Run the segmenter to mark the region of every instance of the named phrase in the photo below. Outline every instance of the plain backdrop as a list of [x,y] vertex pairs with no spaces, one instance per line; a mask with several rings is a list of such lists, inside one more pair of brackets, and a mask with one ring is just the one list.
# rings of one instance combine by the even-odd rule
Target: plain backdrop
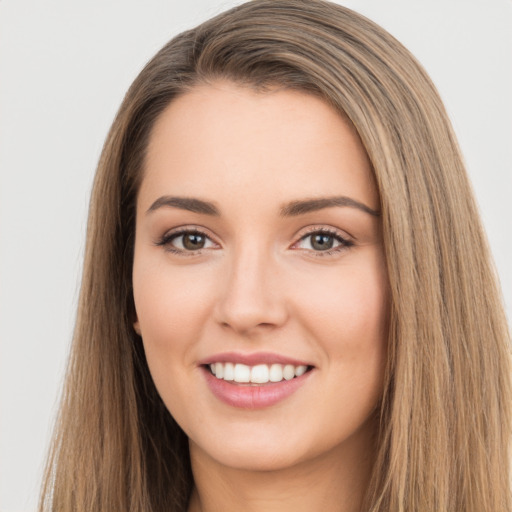
[[[174,35],[239,2],[203,0],[86,0],[0,0],[0,405],[0,511],[5,512],[35,511],[41,472],[61,384],[74,321],[79,286],[89,191],[103,140],[126,89],[147,60]],[[512,0],[339,0],[343,4],[358,11],[384,26],[419,58],[440,90],[460,141],[496,261],[510,320],[512,308],[512,216],[511,212],[512,192]]]

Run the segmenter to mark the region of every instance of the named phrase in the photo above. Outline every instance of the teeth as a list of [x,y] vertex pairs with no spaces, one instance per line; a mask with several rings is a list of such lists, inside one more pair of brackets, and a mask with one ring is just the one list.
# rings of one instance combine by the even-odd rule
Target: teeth
[[222,363],[216,363],[215,366],[215,375],[220,379],[222,379],[224,375],[224,367]]
[[298,365],[295,369],[295,376],[299,377],[299,376],[303,375],[306,371],[307,370],[307,366],[303,365],[299,366]]
[[295,375],[295,369],[293,365],[285,365],[283,371],[283,375],[284,379],[289,380],[293,379]]
[[296,366],[289,364],[285,365],[279,364],[273,364],[269,365],[263,364],[252,366],[241,364],[225,363],[217,362],[209,365],[211,372],[219,379],[241,383],[247,383],[264,384],[270,382],[280,382],[283,380],[290,380],[295,377],[299,377],[307,371],[307,365],[302,365]]
[[283,378],[283,366],[280,364],[272,364],[270,367],[269,376],[269,380],[272,382],[279,382],[284,379]]
[[229,381],[235,380],[234,379],[234,367],[233,363],[225,363],[224,366],[224,380]]
[[269,381],[269,369],[267,365],[263,364],[252,367],[251,372],[251,377],[250,381],[253,383],[265,383]]
[[[234,381],[237,382],[242,383],[246,383],[250,382],[251,376],[251,370],[249,366],[242,364],[236,364],[234,368]],[[221,363],[216,363],[216,365],[223,364]]]

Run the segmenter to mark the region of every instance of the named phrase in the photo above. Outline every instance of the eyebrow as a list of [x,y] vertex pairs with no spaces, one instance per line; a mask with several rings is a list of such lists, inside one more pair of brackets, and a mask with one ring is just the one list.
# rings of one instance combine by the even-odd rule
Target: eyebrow
[[213,203],[199,199],[193,198],[170,196],[162,196],[155,201],[149,208],[146,213],[149,213],[163,207],[172,207],[189,211],[196,213],[217,216],[221,215],[218,209]]
[[[355,208],[376,217],[380,216],[380,212],[354,199],[344,196],[335,196],[333,197],[308,199],[292,201],[281,208],[280,213],[283,217],[297,216],[331,207],[348,207]],[[152,203],[146,213],[149,213],[163,207],[171,207],[189,211],[200,214],[215,216],[220,216],[220,211],[214,204],[208,201],[192,198],[173,196],[162,196]]]
[[282,216],[296,216],[331,207],[348,207],[355,208],[376,217],[380,216],[380,211],[375,210],[364,204],[352,198],[344,196],[332,196],[334,197],[320,198],[316,198],[293,201],[284,206],[280,212]]

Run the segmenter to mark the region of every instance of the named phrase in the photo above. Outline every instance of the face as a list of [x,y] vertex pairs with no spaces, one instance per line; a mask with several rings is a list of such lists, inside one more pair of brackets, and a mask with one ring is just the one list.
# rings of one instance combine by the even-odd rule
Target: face
[[150,138],[144,174],[138,197],[133,283],[137,319],[135,327],[142,337],[150,371],[164,403],[190,439],[192,457],[204,457],[235,469],[277,469],[338,453],[348,453],[363,437],[367,443],[375,428],[371,419],[381,395],[386,351],[387,283],[378,212],[379,200],[366,153],[354,129],[321,99],[301,92],[282,90],[260,93],[225,82],[197,87],[174,101],[157,120]]

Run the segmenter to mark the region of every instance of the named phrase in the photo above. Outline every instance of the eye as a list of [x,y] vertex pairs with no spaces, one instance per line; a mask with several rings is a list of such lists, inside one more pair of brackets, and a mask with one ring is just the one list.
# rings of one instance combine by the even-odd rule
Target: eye
[[156,245],[165,247],[169,251],[175,253],[193,253],[205,249],[216,247],[216,244],[204,233],[195,229],[187,229],[169,233],[163,236],[162,239],[157,242]]
[[330,254],[334,253],[347,248],[353,246],[353,242],[343,237],[337,232],[324,229],[316,229],[301,238],[293,247],[294,248],[307,250],[319,253]]

